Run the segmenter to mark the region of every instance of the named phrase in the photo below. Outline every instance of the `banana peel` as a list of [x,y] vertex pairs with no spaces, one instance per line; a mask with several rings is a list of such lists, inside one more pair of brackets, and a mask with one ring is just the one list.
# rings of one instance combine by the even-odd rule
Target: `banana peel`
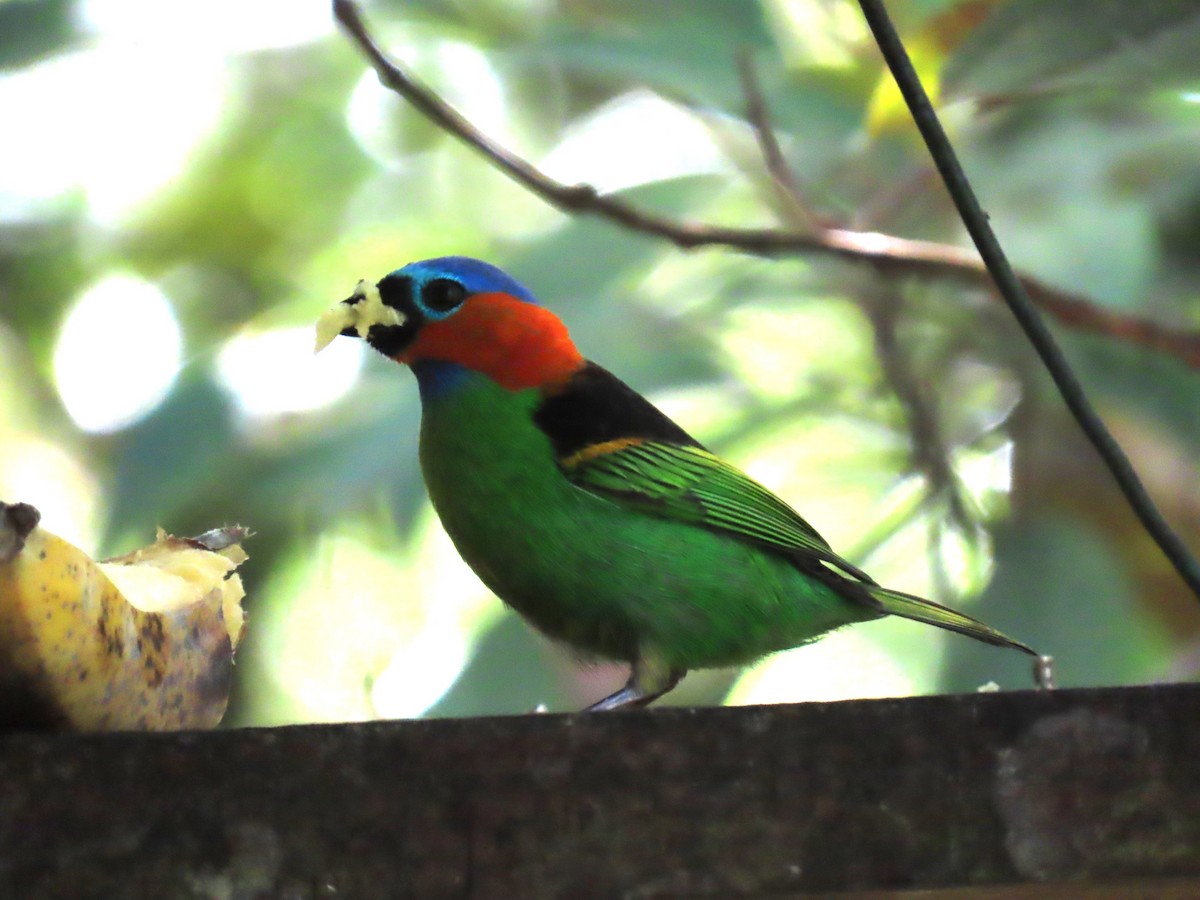
[[239,544],[248,534],[240,527],[217,529],[195,538],[178,538],[159,531],[156,542],[124,556],[99,563],[68,542],[40,527],[38,511],[28,504],[0,504],[0,729],[36,727],[86,731],[207,729],[218,725],[225,711],[232,677],[233,654],[244,630],[242,582],[234,570],[247,557]]

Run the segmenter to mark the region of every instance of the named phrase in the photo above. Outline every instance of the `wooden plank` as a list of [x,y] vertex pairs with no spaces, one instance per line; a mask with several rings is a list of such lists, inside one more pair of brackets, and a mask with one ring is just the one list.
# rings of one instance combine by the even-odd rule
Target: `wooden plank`
[[354,724],[170,735],[11,735],[0,739],[0,897],[630,897],[789,897],[845,892],[850,897],[1200,897],[1200,685],[970,695],[784,706]]

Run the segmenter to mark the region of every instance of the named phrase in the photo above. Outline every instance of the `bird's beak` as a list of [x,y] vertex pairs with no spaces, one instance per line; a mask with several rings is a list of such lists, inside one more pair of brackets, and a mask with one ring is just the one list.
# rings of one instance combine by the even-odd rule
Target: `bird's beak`
[[336,304],[321,315],[316,325],[316,340],[315,351],[319,352],[331,343],[336,336],[357,336],[366,340],[374,327],[386,328],[403,326],[408,318],[403,312],[383,303],[377,285],[361,280],[350,297]]

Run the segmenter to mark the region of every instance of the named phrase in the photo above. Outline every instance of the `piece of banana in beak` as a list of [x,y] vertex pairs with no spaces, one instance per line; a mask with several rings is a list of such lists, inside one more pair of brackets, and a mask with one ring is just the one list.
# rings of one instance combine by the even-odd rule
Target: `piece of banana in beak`
[[393,307],[383,304],[378,286],[365,280],[360,280],[351,297],[336,304],[321,315],[316,324],[316,337],[315,352],[319,352],[331,343],[335,337],[352,329],[361,338],[365,339],[373,325],[394,326],[404,325],[406,319],[405,315]]

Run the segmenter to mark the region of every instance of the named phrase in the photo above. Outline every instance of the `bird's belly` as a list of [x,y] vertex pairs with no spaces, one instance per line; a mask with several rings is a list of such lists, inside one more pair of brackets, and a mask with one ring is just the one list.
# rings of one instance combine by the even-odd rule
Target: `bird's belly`
[[875,616],[867,608],[846,601],[829,587],[803,575],[782,557],[704,528],[625,507],[576,487],[558,469],[549,442],[529,418],[535,399],[479,382],[423,412],[421,438],[421,463],[431,500],[462,557],[493,592],[540,630],[587,653],[628,661],[652,651],[667,663],[684,669],[745,663],[774,650],[795,646],[836,627]]
[[570,485],[555,468],[533,487],[497,470],[486,480],[473,479],[469,499],[459,483],[427,476],[431,496],[445,528],[466,562],[498,597],[545,633],[587,653],[628,661],[651,650],[674,667],[695,668],[740,664],[811,639],[832,628],[869,617],[864,609],[847,602],[826,586],[805,577],[781,557],[705,529],[627,509]]

